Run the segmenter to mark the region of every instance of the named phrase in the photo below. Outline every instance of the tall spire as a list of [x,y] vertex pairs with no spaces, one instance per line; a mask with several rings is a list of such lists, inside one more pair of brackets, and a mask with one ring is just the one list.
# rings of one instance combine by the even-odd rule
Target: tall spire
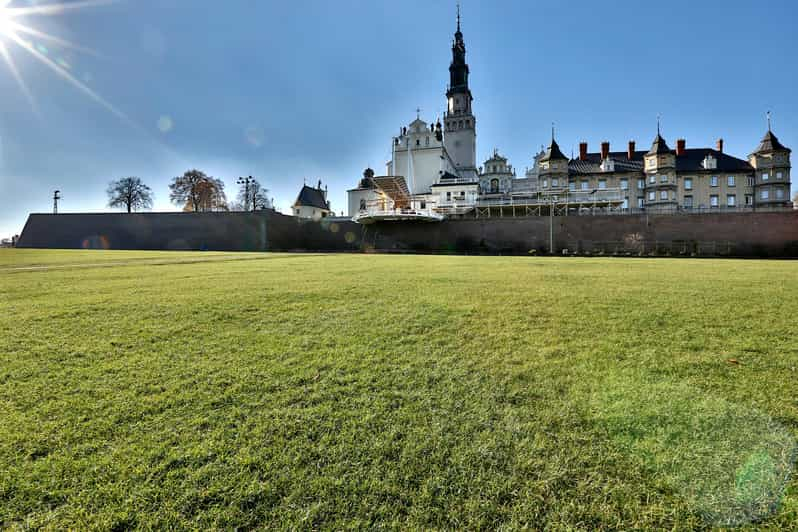
[[658,114],[657,117],[657,135],[660,136],[661,134],[660,130],[661,128],[661,114]]
[[466,93],[470,94],[468,87],[468,82],[469,68],[466,62],[466,49],[461,28],[460,6],[458,2],[457,7],[457,26],[452,47],[452,61],[449,68],[450,72],[450,78],[449,89],[447,93],[447,97],[454,93]]
[[770,133],[771,129],[771,111],[767,111],[767,124],[768,130]]

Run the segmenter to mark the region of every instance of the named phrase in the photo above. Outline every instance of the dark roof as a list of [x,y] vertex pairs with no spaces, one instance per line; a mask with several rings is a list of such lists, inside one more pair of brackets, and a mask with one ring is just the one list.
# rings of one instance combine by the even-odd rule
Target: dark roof
[[672,152],[671,151],[666,142],[664,138],[658,133],[652,144],[651,148],[646,155],[657,155],[664,154]]
[[[746,161],[710,148],[693,148],[685,150],[684,154],[676,157],[676,170],[680,172],[752,172],[754,168]],[[608,157],[614,160],[615,173],[628,172],[643,172],[643,158],[646,152],[638,151],[633,154],[633,160],[628,160],[626,152],[611,152]],[[586,160],[574,159],[569,162],[569,174],[594,174],[601,173],[601,153],[588,153]],[[710,154],[717,159],[717,168],[709,170],[703,169],[703,160]],[[666,152],[660,152],[676,154],[674,150]]]
[[329,209],[329,205],[325,199],[323,190],[316,188],[314,188],[304,185],[299,194],[295,202],[294,206],[303,206],[314,207],[322,209]]
[[545,155],[539,160],[543,162],[554,160],[568,160],[566,156],[562,153],[556,141],[552,139],[551,143],[547,149]]
[[754,153],[769,153],[775,151],[785,151],[789,153],[792,151],[785,147],[780,143],[778,139],[772,132],[773,131],[768,130]]
[[[643,159],[646,153],[645,151],[634,151],[632,160],[628,159],[628,152],[610,152],[608,157],[614,161],[615,168],[615,172],[641,172],[643,169]],[[588,153],[585,160],[578,159],[572,159],[569,163],[569,172],[577,174],[592,174],[602,172],[600,167],[602,160],[601,153]]]
[[[685,150],[684,154],[676,157],[676,170],[682,172],[753,172],[753,167],[746,161],[718,151],[710,148],[694,148]],[[706,156],[710,154],[717,159],[717,169],[705,170],[702,164]]]

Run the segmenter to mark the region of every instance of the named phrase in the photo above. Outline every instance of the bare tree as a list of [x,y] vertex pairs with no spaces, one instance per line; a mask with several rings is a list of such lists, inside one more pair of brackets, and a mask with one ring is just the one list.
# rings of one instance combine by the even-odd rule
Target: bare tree
[[186,172],[181,176],[175,177],[170,185],[170,200],[177,205],[183,205],[183,210],[191,212],[203,212],[227,210],[227,200],[224,191],[224,183],[220,180],[209,176],[198,170],[194,169]]
[[109,201],[108,206],[115,208],[126,208],[128,213],[141,209],[148,209],[152,207],[152,193],[150,187],[144,184],[140,178],[136,177],[126,177],[110,183],[107,190]]
[[271,208],[271,201],[268,196],[269,190],[262,187],[260,183],[255,178],[251,177],[245,178],[241,178],[237,181],[240,187],[237,196],[237,201],[234,205],[234,210],[253,211]]

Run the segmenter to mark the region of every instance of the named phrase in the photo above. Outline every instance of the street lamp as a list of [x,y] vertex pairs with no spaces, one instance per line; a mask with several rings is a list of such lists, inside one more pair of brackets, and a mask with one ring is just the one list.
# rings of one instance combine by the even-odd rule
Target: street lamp
[[[239,177],[237,181],[237,185],[244,185],[245,189],[244,206],[245,211],[249,210],[250,186],[254,181],[251,175],[247,177]],[[255,202],[253,193],[253,212],[255,209],[254,204]]]
[[60,194],[60,190],[55,190],[53,196],[53,214],[57,214],[58,212],[58,202],[61,198]]

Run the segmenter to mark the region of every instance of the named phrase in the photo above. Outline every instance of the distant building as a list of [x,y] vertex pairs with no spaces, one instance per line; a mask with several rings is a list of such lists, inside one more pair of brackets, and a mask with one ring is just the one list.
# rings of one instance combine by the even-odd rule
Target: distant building
[[327,199],[327,188],[322,189],[322,184],[320,179],[316,188],[311,187],[307,185],[303,186],[296,200],[292,206],[292,213],[296,216],[301,218],[319,220],[317,219],[325,218],[331,215],[330,203]]
[[[750,209],[782,209],[791,207],[790,149],[782,145],[773,133],[768,118],[768,131],[754,152],[745,160],[725,153],[722,139],[713,147],[688,148],[686,140],[680,137],[672,150],[658,130],[650,150],[637,150],[635,141],[630,141],[625,151],[610,151],[610,142],[602,142],[600,152],[589,152],[587,142],[581,142],[578,157],[564,155],[556,140],[553,127],[550,144],[534,155],[533,166],[520,178],[506,159],[496,149],[480,168],[476,167],[476,118],[473,112],[466,51],[458,10],[446,96],[447,109],[442,120],[429,124],[418,116],[392,140],[391,159],[386,166],[386,180],[367,169],[357,188],[348,191],[348,216],[369,220],[363,213],[373,213],[378,218],[387,220],[386,205],[401,210],[405,218],[417,217],[423,212],[445,216],[489,216],[506,212],[539,215],[551,208],[558,214],[646,211],[653,212],[735,211]],[[405,182],[411,198],[399,201],[401,208],[384,200],[387,193],[379,184]]]

